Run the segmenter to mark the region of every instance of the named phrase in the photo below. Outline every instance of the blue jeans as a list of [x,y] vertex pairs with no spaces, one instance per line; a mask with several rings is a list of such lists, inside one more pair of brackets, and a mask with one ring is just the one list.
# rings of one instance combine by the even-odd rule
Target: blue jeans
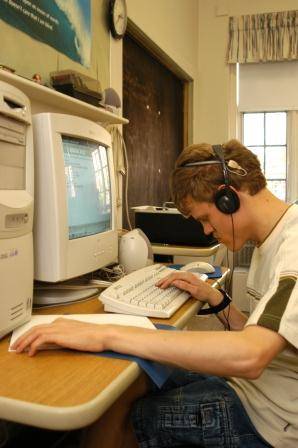
[[135,403],[132,412],[132,421],[140,448],[149,448],[178,447],[185,448],[196,447],[225,448],[266,448],[271,447],[256,431],[235,391],[229,386],[224,378],[204,375],[177,369],[161,390],[155,391],[150,395],[141,399]]

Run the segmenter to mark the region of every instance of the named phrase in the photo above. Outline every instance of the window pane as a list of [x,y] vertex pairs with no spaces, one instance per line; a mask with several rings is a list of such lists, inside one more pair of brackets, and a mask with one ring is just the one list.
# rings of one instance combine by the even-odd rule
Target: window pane
[[266,113],[265,120],[265,127],[266,131],[265,135],[266,139],[266,145],[286,145],[286,112],[277,112],[275,113]]
[[252,151],[258,158],[259,159],[262,171],[264,172],[264,147],[258,147],[255,146],[247,148]]
[[265,175],[267,179],[274,179],[281,178],[286,179],[286,147],[265,147]]
[[243,124],[244,146],[255,146],[264,144],[264,113],[245,113],[244,116]]
[[273,194],[279,198],[279,199],[284,200],[286,199],[286,182],[284,181],[268,181],[267,184],[268,188]]

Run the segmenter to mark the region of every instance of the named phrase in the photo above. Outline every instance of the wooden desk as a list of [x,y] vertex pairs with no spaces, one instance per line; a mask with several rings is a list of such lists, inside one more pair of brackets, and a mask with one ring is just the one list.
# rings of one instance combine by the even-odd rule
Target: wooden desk
[[[79,352],[64,349],[40,352],[36,357],[29,358],[27,354],[17,354],[8,352],[9,336],[0,341],[0,369],[1,373],[0,390],[0,418],[47,429],[64,430],[80,428],[88,425],[97,420],[129,387],[142,373],[136,362],[106,358],[91,353]],[[53,307],[34,311],[42,314],[103,313],[103,305],[96,297],[83,302],[65,306]],[[153,322],[165,323],[182,328],[193,315],[199,310],[201,303],[191,298],[169,319],[152,319]]]

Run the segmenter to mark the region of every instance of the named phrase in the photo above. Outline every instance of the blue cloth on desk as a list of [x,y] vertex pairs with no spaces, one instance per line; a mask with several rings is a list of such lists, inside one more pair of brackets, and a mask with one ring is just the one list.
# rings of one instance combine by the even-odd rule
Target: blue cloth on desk
[[[220,266],[214,266],[215,271],[212,273],[208,273],[207,272],[208,278],[220,278],[222,275],[222,271]],[[179,270],[185,265],[183,264],[172,264],[168,267]]]
[[[174,368],[152,361],[141,358],[136,356],[119,353],[111,351],[106,351],[98,353],[99,356],[101,356],[119,359],[123,359],[127,360],[134,361],[138,364],[140,368],[144,370],[146,373],[156,385],[157,387],[161,388],[173,372]],[[159,329],[174,331],[180,331],[176,329],[178,328],[168,325],[162,324],[155,324],[156,328]]]

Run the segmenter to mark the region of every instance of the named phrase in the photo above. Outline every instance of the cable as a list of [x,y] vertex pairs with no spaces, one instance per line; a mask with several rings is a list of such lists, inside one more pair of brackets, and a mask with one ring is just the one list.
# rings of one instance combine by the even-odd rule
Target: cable
[[8,442],[9,440],[9,435],[6,422],[2,420],[0,420],[0,426],[1,430],[0,431],[1,433],[0,448],[4,448]]
[[231,214],[232,232],[232,261],[231,274],[230,274],[228,283],[227,288],[229,294],[231,295],[231,286],[234,269],[235,261],[235,231],[234,224],[233,215]]
[[60,444],[64,441],[65,441],[65,440],[70,433],[70,431],[66,431],[68,432],[65,432],[55,441],[53,445],[50,446],[50,448],[59,448]]
[[223,314],[225,318],[227,325],[227,329],[225,326],[225,330],[226,330],[230,331],[231,329],[229,321],[230,311],[230,303],[228,306],[228,313],[226,316],[225,311],[226,310],[223,310]]
[[[234,270],[235,260],[235,230],[234,225],[233,214],[231,214],[232,236],[232,266],[228,282],[228,284],[225,283],[225,289],[227,290],[228,294],[231,294],[231,284]],[[230,314],[230,303],[228,306],[227,316],[224,309],[223,314],[225,318],[227,325],[227,327],[225,327],[225,331],[227,329],[229,332],[231,329],[229,320]],[[227,251],[227,261],[228,269],[230,269],[229,262],[229,257],[228,248]]]
[[[228,306],[228,315],[225,314],[225,310],[223,310],[223,315],[226,321],[227,325],[228,326],[224,325],[224,329],[226,332],[226,330],[230,331],[229,315],[230,313],[230,303]],[[227,256],[226,254],[227,260],[227,266],[228,270],[230,269],[229,264],[229,251],[227,247]],[[224,287],[226,291],[228,288],[226,283],[226,279],[225,278],[225,282]],[[233,248],[234,246],[234,237],[233,239]]]
[[[96,286],[90,284],[82,285],[68,285],[55,284],[51,285],[40,285],[34,286],[34,289],[37,290],[77,290],[92,289],[96,289]],[[98,289],[104,286],[98,286],[97,290]]]
[[89,281],[89,285],[93,286],[94,288],[94,285],[100,288],[106,288],[112,285],[112,282],[110,281],[106,281],[97,279],[93,279]]
[[128,191],[129,173],[129,165],[128,161],[127,150],[126,145],[124,139],[121,141],[123,142],[123,146],[126,164],[126,171],[125,190],[125,204],[126,216],[127,220],[130,230],[132,230],[132,227],[129,214],[128,199]]
[[92,273],[92,278],[90,282],[95,284],[99,281],[106,281],[106,283],[110,283],[110,284],[118,280],[124,276],[125,276],[125,271],[123,266],[119,264],[111,267],[106,267],[102,268],[94,273]]
[[129,165],[126,144],[122,134],[119,130],[117,126],[109,126],[108,129],[112,137],[113,147],[115,155],[115,162],[117,181],[117,189],[118,205],[122,205],[120,187],[118,179],[118,173],[125,177],[124,194],[124,200],[125,212],[128,225],[130,230],[132,230],[132,226],[129,214],[128,196],[129,174]]
[[121,205],[122,202],[121,199],[120,183],[118,181],[118,175],[125,176],[125,165],[123,153],[122,148],[121,134],[117,126],[112,125],[107,127],[107,128],[111,135],[112,139],[113,157],[114,161],[115,173],[117,181],[116,183],[117,197],[117,205]]
[[116,265],[111,267],[105,267],[97,271],[83,277],[82,278],[84,282],[71,284],[72,283],[57,283],[53,284],[47,283],[35,283],[34,288],[35,291],[70,290],[76,291],[85,290],[97,290],[98,293],[100,293],[102,289],[108,288],[114,282],[118,280],[125,275],[123,266],[119,265]]

